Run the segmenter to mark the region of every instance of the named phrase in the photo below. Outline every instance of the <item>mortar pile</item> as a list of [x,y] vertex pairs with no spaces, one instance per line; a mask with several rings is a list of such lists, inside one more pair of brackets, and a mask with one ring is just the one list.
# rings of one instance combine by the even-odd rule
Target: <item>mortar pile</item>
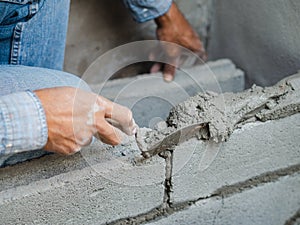
[[239,93],[229,93],[219,94],[211,92],[200,93],[195,96],[190,98],[174,107],[170,112],[166,122],[160,122],[154,130],[149,130],[145,132],[143,141],[146,146],[152,146],[164,138],[177,130],[192,124],[207,124],[194,135],[199,139],[204,140],[212,140],[215,142],[221,142],[226,141],[234,130],[249,122],[273,120],[289,116],[294,114],[300,112],[300,74],[288,77],[271,87],[265,87],[253,86],[249,89]]

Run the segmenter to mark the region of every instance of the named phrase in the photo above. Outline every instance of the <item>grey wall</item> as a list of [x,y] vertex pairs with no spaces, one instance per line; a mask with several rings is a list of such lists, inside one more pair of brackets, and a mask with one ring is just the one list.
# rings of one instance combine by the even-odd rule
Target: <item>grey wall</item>
[[[133,41],[148,39],[155,39],[155,25],[153,21],[148,22],[141,24],[134,22],[129,12],[123,4],[122,0],[100,0],[72,0],[71,4],[68,34],[67,41],[65,63],[65,70],[78,75],[82,75],[88,66],[99,56],[111,49],[120,45]],[[179,7],[196,30],[205,41],[207,28],[210,14],[209,12],[211,0],[196,0],[190,1],[176,0]],[[141,73],[142,71],[132,72],[133,73]]]
[[[209,58],[213,60],[221,58],[229,58],[239,67],[246,72],[246,79],[248,86],[254,83],[264,86],[274,84],[283,77],[297,72],[300,68],[300,0],[287,0],[283,1],[275,0],[195,0],[191,1],[177,0],[177,4],[192,25],[200,35],[208,48]],[[66,51],[65,70],[75,74],[81,75],[86,69],[98,56],[115,47],[132,41],[155,38],[155,25],[152,21],[141,24],[135,23],[120,0],[111,1],[107,0],[72,0]],[[147,71],[132,70],[128,73],[141,73]]]
[[300,69],[300,0],[286,0],[282,1],[276,0],[215,0],[214,8],[215,12],[214,14],[209,47],[210,58],[215,59],[224,57],[232,59],[235,64],[246,72],[248,85],[254,82],[261,85],[269,85],[274,83],[284,76],[292,74]]

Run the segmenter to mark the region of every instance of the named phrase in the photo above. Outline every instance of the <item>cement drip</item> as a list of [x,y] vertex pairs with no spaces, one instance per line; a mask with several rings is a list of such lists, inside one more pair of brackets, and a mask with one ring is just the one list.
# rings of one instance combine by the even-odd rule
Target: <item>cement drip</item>
[[255,86],[243,92],[237,93],[231,93],[217,94],[212,92],[200,93],[195,96],[190,98],[174,107],[170,112],[166,122],[162,122],[153,130],[148,130],[145,134],[144,143],[148,146],[152,146],[169,134],[183,127],[197,123],[203,123],[208,124],[195,134],[199,139],[206,140],[212,140],[216,142],[222,142],[227,140],[234,130],[249,122],[273,120],[289,116],[294,114],[300,112],[300,74],[298,74],[284,79],[272,87],[264,87]]

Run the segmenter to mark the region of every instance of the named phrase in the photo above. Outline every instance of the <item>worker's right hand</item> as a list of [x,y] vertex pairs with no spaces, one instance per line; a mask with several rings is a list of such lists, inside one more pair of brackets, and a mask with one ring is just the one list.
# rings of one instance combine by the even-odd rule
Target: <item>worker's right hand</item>
[[43,106],[46,116],[48,128],[48,141],[44,148],[45,150],[68,155],[79,151],[81,147],[90,144],[94,135],[105,143],[112,145],[118,145],[121,141],[121,130],[128,135],[133,135],[136,131],[137,127],[132,117],[132,113],[128,108],[121,106],[93,93],[70,87],[58,87],[56,88],[43,89],[35,91]]
[[[165,60],[170,63],[164,65],[160,63],[155,63],[151,69],[151,74],[162,70],[164,79],[166,82],[170,82],[174,79],[176,67],[180,66],[180,61],[181,51],[183,47],[192,51],[197,55],[204,61],[208,58],[202,43],[198,35],[180,11],[175,2],[173,2],[170,8],[166,13],[161,16],[156,18],[155,21],[157,25],[157,29],[156,33],[159,40],[171,43],[175,43],[173,45],[167,44],[162,44],[163,49],[166,56]],[[151,53],[149,57],[151,61],[155,59],[155,53]]]

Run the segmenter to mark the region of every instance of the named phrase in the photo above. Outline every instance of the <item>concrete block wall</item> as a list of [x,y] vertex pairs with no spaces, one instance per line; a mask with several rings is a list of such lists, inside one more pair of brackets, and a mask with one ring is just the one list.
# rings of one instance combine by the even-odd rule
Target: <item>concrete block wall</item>
[[[162,200],[164,195],[164,159],[157,159],[156,166],[144,168],[142,173],[139,173],[139,169],[134,168],[131,164],[127,163],[123,165],[121,160],[117,160],[111,156],[112,149],[99,143],[95,143],[80,154],[65,158],[55,155],[49,155],[42,158],[30,161],[10,167],[1,169],[0,216],[0,224],[101,224],[121,218],[131,217],[139,213],[146,212],[162,204]],[[148,182],[141,184],[137,182],[143,181],[137,176],[145,176]],[[119,147],[117,151],[122,151]],[[135,181],[130,180],[130,176]]]
[[[7,224],[138,224],[142,223],[155,224],[268,224],[296,224],[299,219],[300,198],[299,194],[300,178],[300,113],[273,121],[249,123],[234,131],[227,142],[220,144],[219,152],[216,158],[207,169],[203,170],[200,163],[204,152],[208,150],[206,142],[191,140],[181,145],[173,152],[168,151],[160,156],[156,156],[142,163],[137,163],[135,159],[140,153],[133,138],[127,138],[122,145],[112,147],[96,142],[79,153],[69,157],[64,157],[56,155],[49,155],[19,164],[0,169],[0,224]],[[237,69],[232,69],[232,76],[228,76],[228,80],[233,82],[236,78]],[[220,62],[212,64],[211,68],[220,66]],[[231,63],[227,61],[226,65]]]
[[[233,147],[222,147],[220,152],[216,159],[206,171],[198,172],[199,164],[199,154],[194,154],[190,157],[184,157],[178,160],[180,151],[186,150],[185,155],[189,155],[189,150],[197,146],[196,152],[202,152],[205,146],[194,141],[185,142],[184,149],[174,150],[172,188],[167,188],[165,165],[170,163],[169,159],[164,160],[157,157],[147,164],[155,166],[142,167],[143,173],[139,174],[139,166],[122,167],[119,163],[127,161],[122,157],[115,162],[111,152],[125,150],[123,145],[114,149],[97,143],[85,150],[81,153],[68,158],[52,155],[7,168],[1,169],[0,222],[4,224],[26,223],[33,224],[96,224],[138,224],[144,222],[152,224],[200,224],[204,223],[227,224],[283,224],[290,221],[296,221],[299,216],[297,212],[300,206],[299,189],[300,182],[299,147],[298,137],[300,133],[300,116],[299,114],[276,121],[249,125],[240,130],[236,131],[225,145]],[[244,138],[252,137],[257,138],[258,134],[261,138],[249,149],[243,146]],[[128,141],[132,144],[126,147],[138,151],[132,139]],[[261,132],[266,135],[271,129],[273,134],[262,137]],[[287,139],[277,138],[284,135]],[[185,170],[191,171],[189,175]],[[231,148],[237,150],[231,152]],[[183,168],[178,169],[178,165]]]
[[[205,142],[191,141],[180,146],[174,152],[174,158],[173,175],[172,177],[174,190],[172,194],[172,202],[177,203],[183,202],[201,197],[209,196],[220,187],[224,185],[238,183],[252,178],[254,174],[258,175],[297,165],[300,161],[300,142],[297,140],[299,135],[300,115],[295,115],[281,120],[271,121],[244,125],[241,130],[236,130],[231,136],[229,141],[222,143],[218,146],[219,152],[216,158],[213,162],[210,167],[203,171],[201,169],[201,159],[205,151],[210,149]],[[188,163],[183,163],[185,158]]]
[[251,189],[241,191],[227,197],[219,196],[200,200],[195,203],[187,210],[180,211],[158,221],[150,223],[148,224],[155,225],[182,224],[220,224],[224,225],[237,224],[251,225],[256,224],[272,225],[277,224],[299,224],[300,220],[297,212],[300,204],[298,187],[300,183],[299,173],[298,175],[294,175],[283,177],[274,182],[267,183]]

